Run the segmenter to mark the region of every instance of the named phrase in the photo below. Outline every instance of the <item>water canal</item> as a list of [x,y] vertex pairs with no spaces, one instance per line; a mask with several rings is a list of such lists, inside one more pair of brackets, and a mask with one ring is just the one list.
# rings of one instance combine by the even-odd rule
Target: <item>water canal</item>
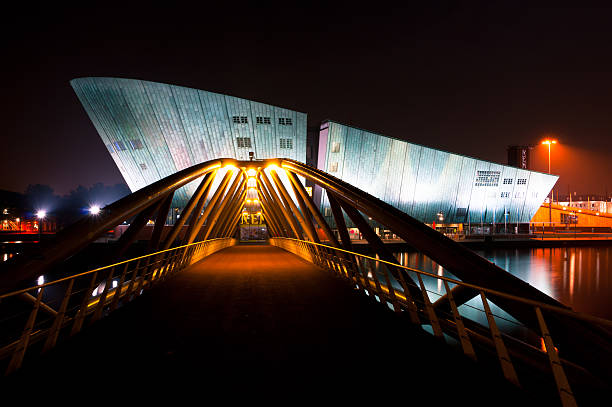
[[[612,247],[602,247],[544,248],[517,248],[513,249],[503,248],[484,250],[474,250],[480,255],[552,297],[578,311],[612,320]],[[418,253],[399,253],[398,256],[404,265],[432,273],[454,278],[451,274],[430,259]],[[445,294],[443,284],[438,280],[432,278],[425,282],[433,297],[437,294],[441,295]]]

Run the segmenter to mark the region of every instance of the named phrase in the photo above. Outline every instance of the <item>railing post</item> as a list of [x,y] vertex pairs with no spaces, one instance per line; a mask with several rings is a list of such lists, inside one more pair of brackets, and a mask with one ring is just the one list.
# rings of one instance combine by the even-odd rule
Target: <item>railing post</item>
[[133,290],[136,283],[136,279],[137,279],[139,274],[140,268],[141,259],[138,259],[135,268],[132,273],[132,274],[125,297],[127,301],[131,301],[132,297]]
[[75,317],[75,321],[71,330],[70,336],[73,336],[81,330],[85,316],[87,311],[89,300],[91,297],[92,291],[96,281],[98,272],[97,271],[93,273],[91,279],[87,289],[84,293],[83,299]]
[[126,262],[122,273],[116,289],[115,289],[113,297],[111,304],[109,308],[109,312],[111,312],[115,310],[118,304],[121,294],[122,289],[130,262]]
[[108,273],[107,279],[106,280],[104,289],[102,293],[99,297],[98,303],[95,311],[93,316],[91,320],[92,323],[98,320],[102,316],[102,312],[105,304],[107,295],[110,289],[114,272],[114,267],[111,267]]
[[443,333],[439,323],[439,321],[431,303],[426,289],[420,274],[416,273],[419,284],[423,297],[425,308],[429,318],[434,334],[434,336],[443,339]]
[[387,270],[387,266],[384,264],[380,264],[383,269],[384,274],[390,299],[395,312],[401,312],[401,308],[399,306],[395,292],[394,287],[393,289],[392,283],[389,277],[389,273]]
[[400,279],[400,283],[402,287],[404,295],[406,299],[410,320],[413,324],[417,325],[421,324],[418,314],[418,309],[414,301],[409,288],[404,278],[404,273],[400,272],[399,275]]
[[453,316],[462,348],[465,355],[476,361],[477,359],[472,345],[466,330],[461,316],[458,311],[455,302],[448,284],[446,280],[443,280],[444,285],[447,293]]
[[53,324],[49,330],[47,338],[43,346],[42,353],[44,353],[55,346],[59,333],[62,327],[64,321],[65,313],[72,291],[74,283],[74,278],[70,280],[70,281],[66,290],[59,309]]
[[574,396],[566,376],[557,352],[546,324],[542,313],[540,307],[534,307],[544,342],[547,355],[548,355],[552,371],[559,394],[563,407],[570,407],[577,406]]
[[5,376],[20,368],[29,343],[31,333],[33,329],[45,287],[40,287],[35,303],[27,321],[18,344],[14,351],[6,371]]
[[520,384],[511,360],[502,339],[501,334],[495,322],[494,317],[491,311],[483,291],[480,291],[480,294],[487,318],[499,360],[505,378],[512,383],[520,387]]

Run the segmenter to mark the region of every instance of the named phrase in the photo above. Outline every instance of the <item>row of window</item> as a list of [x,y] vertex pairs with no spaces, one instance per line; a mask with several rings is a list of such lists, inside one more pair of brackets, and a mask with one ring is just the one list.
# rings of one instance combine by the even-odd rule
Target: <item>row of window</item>
[[[237,137],[236,140],[238,149],[239,148],[250,148],[252,147],[251,138],[249,137]],[[281,138],[280,141],[280,148],[283,149],[293,149],[293,140],[289,138]]]
[[[248,116],[232,116],[232,122],[236,124],[248,124]],[[278,117],[278,125],[284,125],[291,126],[293,125],[292,118],[282,117]],[[256,124],[271,124],[271,117],[256,116]]]
[[[513,183],[513,179],[511,178],[506,178],[503,180],[503,184],[506,185],[510,185]],[[527,179],[523,178],[519,179],[517,179],[517,184],[520,185],[526,185],[527,183]]]
[[475,186],[498,186],[499,182],[500,175],[500,171],[484,171],[478,170],[475,182]]
[[[522,198],[525,196],[525,192],[523,191],[518,191],[514,193],[514,198]],[[510,198],[511,193],[509,192],[503,191],[505,192],[501,192],[500,197],[503,198]],[[536,191],[532,192],[532,198],[537,198],[538,196],[538,192],[534,192]]]
[[[111,144],[107,144],[107,148],[111,154],[112,153],[120,151],[125,151],[127,148],[124,142],[122,141],[116,141]],[[140,139],[131,139],[133,140],[128,140],[128,144],[130,145],[132,149],[136,150],[145,148],[144,147],[144,146]]]

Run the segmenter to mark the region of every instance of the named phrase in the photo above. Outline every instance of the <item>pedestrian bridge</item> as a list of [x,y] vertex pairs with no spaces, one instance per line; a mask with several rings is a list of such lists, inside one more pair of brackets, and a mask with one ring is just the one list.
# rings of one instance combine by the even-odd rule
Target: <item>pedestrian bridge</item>
[[[318,376],[326,383],[359,384],[402,391],[427,393],[433,403],[466,400],[491,404],[490,395],[496,395],[495,404],[541,401],[566,405],[588,404],[610,389],[610,321],[577,313],[393,207],[321,171],[291,160],[238,161],[226,159],[199,164],[151,185],[105,208],[99,217],[85,219],[64,230],[36,259],[16,259],[0,274],[1,357],[4,362],[5,382],[15,384],[59,380],[125,380],[170,378],[193,371],[208,383],[227,384],[227,376],[253,383],[264,379],[293,384]],[[402,265],[374,233],[364,216],[373,218],[452,273],[455,278],[434,275]],[[103,256],[108,266],[68,273],[66,264],[105,231],[129,219],[130,227]],[[237,244],[236,231],[243,211],[262,211],[271,237],[261,244]],[[337,238],[298,178],[306,178],[326,191],[339,234]],[[200,179],[198,187],[177,221],[170,229],[163,229],[175,190]],[[371,255],[354,252],[344,224],[350,218],[370,245]],[[144,254],[126,259],[138,233],[152,218],[156,221]],[[442,297],[428,288],[432,283],[442,285],[447,293]],[[39,275],[54,277],[46,284],[30,284]],[[105,363],[90,364],[104,355],[122,355]]]

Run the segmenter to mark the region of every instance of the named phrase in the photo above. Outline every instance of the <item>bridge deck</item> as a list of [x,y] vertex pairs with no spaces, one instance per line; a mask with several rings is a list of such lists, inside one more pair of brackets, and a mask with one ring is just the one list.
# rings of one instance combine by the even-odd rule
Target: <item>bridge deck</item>
[[[428,397],[434,405],[449,401],[470,400],[471,404],[510,404],[522,402],[524,395],[505,382],[497,371],[487,373],[473,365],[458,352],[433,341],[432,337],[418,329],[411,328],[407,322],[340,280],[293,255],[271,246],[242,245],[226,249],[179,273],[73,338],[64,341],[49,354],[28,364],[8,382],[17,383],[61,383],[75,388],[82,379],[102,386],[120,384],[129,388],[136,381],[149,381],[147,386],[167,386],[170,380],[190,378],[199,382],[196,391],[214,391],[227,384],[239,388],[253,384],[272,386],[275,393],[282,389],[307,389],[310,393],[332,388],[338,393],[358,398],[374,394],[384,400],[391,396],[406,401],[420,394]],[[496,393],[495,401],[483,396]]]

